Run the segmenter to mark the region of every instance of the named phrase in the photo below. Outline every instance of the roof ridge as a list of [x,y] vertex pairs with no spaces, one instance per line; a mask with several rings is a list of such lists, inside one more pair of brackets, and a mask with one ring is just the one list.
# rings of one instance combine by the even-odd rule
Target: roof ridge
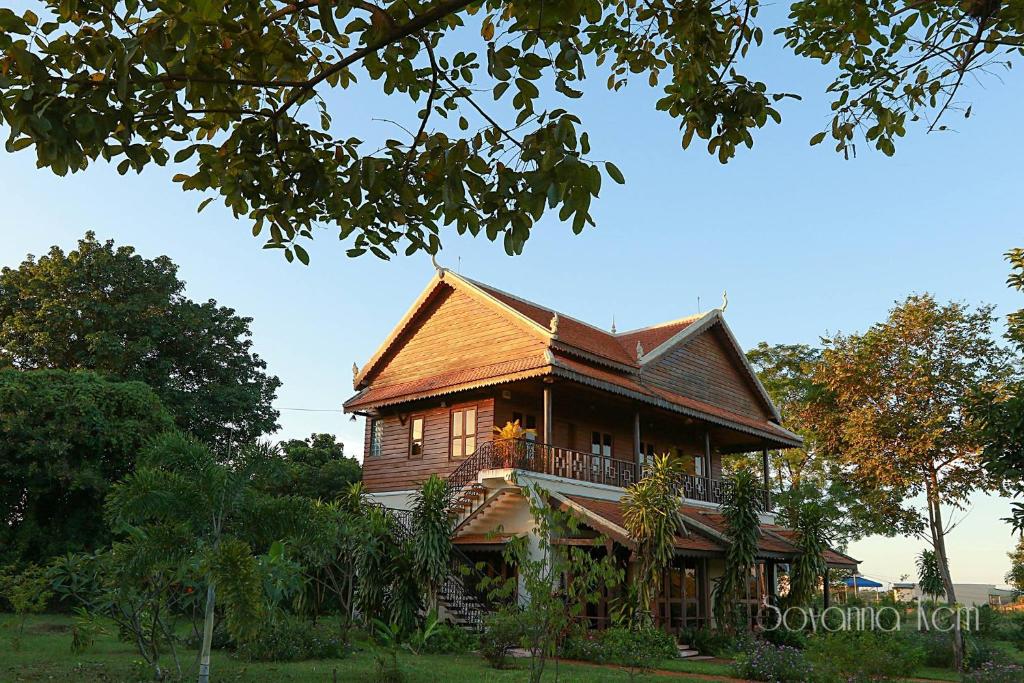
[[698,313],[667,321],[629,330],[622,332],[615,333],[614,337],[621,337],[642,332],[656,329],[685,322],[692,322],[706,315],[709,311],[704,311]]

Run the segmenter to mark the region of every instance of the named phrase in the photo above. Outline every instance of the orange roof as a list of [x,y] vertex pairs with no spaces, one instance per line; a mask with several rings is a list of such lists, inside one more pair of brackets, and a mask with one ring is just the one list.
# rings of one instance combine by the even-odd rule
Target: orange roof
[[[624,527],[624,521],[620,502],[595,499],[571,495],[564,496],[596,515],[606,520],[617,527]],[[689,550],[713,552],[720,552],[724,550],[723,546],[705,537],[691,532],[688,536],[676,536],[674,546],[680,550]]]
[[[823,554],[827,564],[831,566],[842,568],[856,568],[860,561],[831,548],[826,548]],[[795,542],[797,531],[777,525],[762,525],[765,530],[775,534],[781,536],[791,542]]]
[[702,315],[698,314],[681,319],[667,322],[641,329],[619,333],[615,336],[619,343],[627,352],[635,355],[638,341],[647,354],[667,341],[699,319]]

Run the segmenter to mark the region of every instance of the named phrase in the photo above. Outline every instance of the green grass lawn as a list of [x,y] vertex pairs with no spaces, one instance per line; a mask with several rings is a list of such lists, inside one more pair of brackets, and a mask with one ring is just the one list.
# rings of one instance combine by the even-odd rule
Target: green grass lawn
[[[111,634],[99,636],[89,650],[81,654],[73,654],[70,649],[72,620],[64,616],[46,615],[30,618],[19,652],[11,651],[10,644],[14,619],[9,615],[0,615],[0,679],[3,683],[27,681],[58,681],[62,683],[150,681],[151,675],[134,649]],[[368,643],[361,643],[353,654],[343,659],[285,663],[250,663],[238,660],[228,652],[214,651],[211,669],[213,681],[334,681],[372,681],[376,668],[374,655],[380,651]],[[457,681],[463,683],[527,680],[528,661],[518,660],[513,670],[500,671],[492,669],[477,655],[414,655],[402,652],[399,656],[399,665],[411,682]],[[557,663],[559,680],[569,682],[630,680],[628,672],[602,667]],[[687,668],[673,668],[674,671],[708,674],[728,673],[712,663],[690,662]],[[554,680],[555,662],[549,662],[545,680]],[[186,649],[181,656],[191,664],[196,651]],[[634,680],[647,681],[666,680],[662,677],[640,676]],[[681,681],[696,681],[700,678],[672,678]],[[170,657],[165,659],[166,666],[173,667]],[[684,662],[670,662],[673,666],[688,664]]]

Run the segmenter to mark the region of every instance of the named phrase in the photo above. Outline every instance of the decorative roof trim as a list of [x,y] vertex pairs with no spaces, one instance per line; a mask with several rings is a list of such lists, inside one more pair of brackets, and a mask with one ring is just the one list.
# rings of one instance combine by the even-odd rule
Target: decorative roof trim
[[564,343],[557,339],[553,339],[551,348],[558,352],[576,356],[582,359],[593,363],[602,365],[615,370],[635,376],[637,371],[637,367],[620,363],[599,355],[581,349],[573,345]]
[[645,353],[639,361],[642,368],[675,346],[705,330],[711,323],[720,318],[720,313],[719,309],[713,309],[697,318],[687,326],[661,344]]
[[685,323],[690,323],[708,314],[706,313],[699,313],[688,316],[685,316],[680,318],[621,332],[612,332],[617,337],[623,337],[674,325]]

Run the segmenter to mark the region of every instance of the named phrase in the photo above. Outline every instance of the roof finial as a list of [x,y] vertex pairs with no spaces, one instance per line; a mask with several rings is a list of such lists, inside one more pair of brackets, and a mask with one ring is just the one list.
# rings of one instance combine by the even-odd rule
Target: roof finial
[[352,367],[353,381],[354,386],[355,384],[357,376],[358,378],[359,371],[359,367],[357,363],[353,362]]
[[616,334],[617,332],[614,313],[613,312],[612,319],[611,328],[611,332],[612,334]]
[[560,322],[558,313],[554,312],[549,324],[549,328],[553,338],[558,338],[559,322]]
[[642,343],[638,340],[636,345],[636,349],[637,359],[639,360],[643,357],[644,353],[644,349]]
[[720,310],[724,313],[728,305],[728,298],[727,291],[723,290],[722,299],[722,304]]
[[438,262],[435,254],[431,254],[431,261],[437,272],[438,278],[443,279],[447,270],[447,269],[441,266]]

